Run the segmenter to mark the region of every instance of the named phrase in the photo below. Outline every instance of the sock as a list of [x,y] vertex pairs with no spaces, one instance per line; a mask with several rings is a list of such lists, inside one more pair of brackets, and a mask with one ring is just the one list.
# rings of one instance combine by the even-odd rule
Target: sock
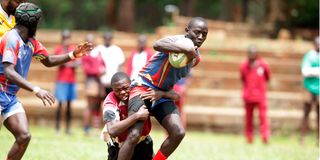
[[154,156],[152,160],[166,160],[167,158],[168,157],[164,156],[162,152],[160,151],[162,150],[158,150],[158,151],[155,156]]

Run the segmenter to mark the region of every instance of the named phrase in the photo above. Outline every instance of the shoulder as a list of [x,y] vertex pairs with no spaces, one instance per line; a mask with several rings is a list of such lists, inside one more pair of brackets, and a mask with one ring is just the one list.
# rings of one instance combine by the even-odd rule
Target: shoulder
[[107,106],[112,107],[112,106],[116,107],[119,102],[118,101],[113,91],[109,93],[105,99],[103,103],[103,106],[106,107]]

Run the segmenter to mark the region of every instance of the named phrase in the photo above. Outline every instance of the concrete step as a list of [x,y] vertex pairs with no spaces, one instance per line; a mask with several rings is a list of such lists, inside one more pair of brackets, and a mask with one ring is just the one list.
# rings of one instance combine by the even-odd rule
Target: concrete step
[[[243,106],[242,94],[241,90],[227,90],[205,89],[189,89],[187,92],[186,104],[191,105],[202,105],[214,108],[217,107],[223,107],[242,108]],[[279,109],[287,109],[285,110],[299,109],[303,107],[303,97],[301,93],[284,92],[280,92],[272,91],[273,92],[268,92],[267,96],[267,100],[269,108],[274,110]]]
[[[191,81],[190,88],[198,88],[221,89],[241,89],[242,87],[242,83],[240,79],[240,73],[238,72],[231,71],[227,72],[221,71],[215,71],[203,70],[196,68],[194,69],[193,69],[191,73],[192,77]],[[268,85],[270,91],[286,91],[290,92],[302,91],[303,89],[302,82],[302,78],[300,75],[296,75],[278,74],[274,73],[276,74],[271,74],[271,79]]]
[[[188,127],[207,128],[222,128],[227,129],[238,128],[243,126],[243,122],[244,110],[241,108],[231,108],[233,107],[219,108],[211,107],[200,105],[187,105],[184,107],[184,111],[187,117],[187,123]],[[52,121],[54,118],[57,102],[54,106],[48,107],[44,107],[40,99],[39,99],[34,96],[32,97],[24,97],[20,98],[20,102],[21,101],[26,111],[30,123],[36,124],[40,121]],[[280,109],[274,110],[270,109],[268,112],[268,116],[270,120],[271,128],[278,128],[287,127],[298,128],[299,126],[302,115],[302,110],[296,109],[292,110],[288,110]],[[83,100],[75,100],[72,104],[73,119],[80,120],[82,119],[83,111],[86,106],[86,102]],[[311,112],[311,121],[315,120],[315,114]],[[258,113],[255,114],[256,119],[258,119]]]

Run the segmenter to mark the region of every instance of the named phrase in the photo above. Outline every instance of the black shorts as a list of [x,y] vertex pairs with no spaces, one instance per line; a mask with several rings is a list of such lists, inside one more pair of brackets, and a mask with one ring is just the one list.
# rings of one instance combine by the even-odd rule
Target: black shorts
[[129,116],[138,111],[141,106],[145,105],[148,109],[151,114],[155,117],[160,124],[162,124],[162,119],[163,121],[164,117],[170,114],[179,114],[179,112],[174,102],[172,101],[166,101],[156,105],[157,106],[154,106],[152,110],[150,109],[152,104],[153,103],[148,100],[144,100],[144,102],[139,96],[135,96],[129,100],[128,110],[128,114]]
[[[131,160],[152,160],[154,154],[153,149],[153,142],[151,137],[149,136],[147,136],[145,140],[137,144],[137,146],[136,146],[132,157]],[[116,144],[112,146],[108,144],[108,160],[117,160],[118,156],[119,148],[119,146],[116,142]]]

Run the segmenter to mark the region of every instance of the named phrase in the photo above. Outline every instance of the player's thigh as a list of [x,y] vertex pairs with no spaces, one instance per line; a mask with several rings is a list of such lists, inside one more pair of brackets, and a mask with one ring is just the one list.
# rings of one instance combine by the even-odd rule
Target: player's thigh
[[180,117],[179,112],[174,102],[172,101],[168,101],[155,105],[151,111],[152,114],[157,120],[162,125],[165,118],[166,117],[172,117],[170,116],[176,117],[172,120],[177,121],[176,119],[179,119],[180,121]]
[[4,126],[16,137],[22,134],[26,134],[29,133],[29,130],[27,118],[25,112],[22,112],[14,114],[7,118],[4,122]]
[[141,142],[135,147],[134,154],[132,158],[132,160],[152,160],[154,152],[153,151],[153,142],[151,137],[149,136],[147,136],[145,140]]
[[151,106],[151,102],[149,100],[145,100],[145,101],[140,98],[140,96],[135,96],[129,99],[128,108],[128,116],[129,116],[137,112],[138,112],[139,109],[144,105],[149,108]]

